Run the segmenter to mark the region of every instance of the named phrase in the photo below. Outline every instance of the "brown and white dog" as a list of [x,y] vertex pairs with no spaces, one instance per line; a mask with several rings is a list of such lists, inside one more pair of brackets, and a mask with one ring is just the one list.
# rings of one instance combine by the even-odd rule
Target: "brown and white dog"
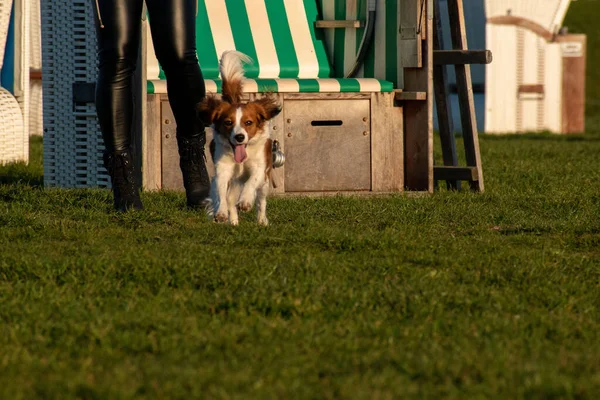
[[209,212],[217,222],[228,222],[233,225],[239,224],[238,209],[243,212],[250,211],[255,203],[257,208],[257,223],[267,226],[266,203],[271,181],[272,159],[272,143],[268,121],[279,114],[281,109],[273,97],[267,96],[242,105],[242,81],[244,77],[243,63],[250,63],[251,59],[242,53],[235,51],[225,51],[220,59],[220,71],[222,79],[222,95],[220,100],[213,95],[209,95],[198,105],[198,115],[205,124],[212,126],[214,133],[210,148],[215,170],[215,176],[212,181],[211,190],[211,208]]

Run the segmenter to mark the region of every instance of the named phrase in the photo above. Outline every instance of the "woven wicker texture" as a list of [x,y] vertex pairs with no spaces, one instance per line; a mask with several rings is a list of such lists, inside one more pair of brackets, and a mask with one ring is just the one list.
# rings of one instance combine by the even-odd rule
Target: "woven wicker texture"
[[46,186],[71,187],[109,187],[109,178],[102,164],[102,153],[104,149],[93,103],[74,103],[73,94],[73,84],[95,82],[97,74],[97,56],[94,14],[91,1],[85,0],[53,0],[42,2],[41,14],[42,26],[42,41],[44,133],[44,182]]
[[43,90],[41,81],[32,80],[30,83],[29,104],[30,105],[29,122],[29,134],[37,136],[43,136]]
[[26,145],[26,161],[29,161],[29,133],[30,97],[30,51],[31,47],[30,38],[30,31],[31,1],[22,1],[14,4],[20,6],[19,11],[15,10],[16,15],[20,21],[16,25],[16,33],[15,37],[18,42],[19,50],[19,65],[17,69],[18,75],[15,80],[15,96],[19,102],[22,111],[23,125],[23,129],[26,136],[25,147]]
[[0,121],[3,121],[0,125],[0,164],[17,161],[27,161],[27,157],[28,147],[24,144],[29,141],[24,132],[22,112],[20,107],[17,101],[9,91],[0,87]]
[[[41,39],[41,27],[40,4],[40,0],[31,0],[30,31],[30,68],[34,70],[41,70],[42,66]],[[29,135],[43,135],[43,112],[42,83],[37,80],[31,80],[30,84],[29,103],[30,107],[29,122]]]

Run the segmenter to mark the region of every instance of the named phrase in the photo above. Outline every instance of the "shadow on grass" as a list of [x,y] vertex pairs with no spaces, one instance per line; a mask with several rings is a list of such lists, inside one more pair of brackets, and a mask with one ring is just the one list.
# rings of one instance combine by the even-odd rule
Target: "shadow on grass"
[[19,184],[22,185],[27,185],[33,187],[43,187],[43,172],[41,174],[31,170],[25,163],[13,163],[0,167],[0,184],[13,185]]
[[34,136],[30,141],[30,156],[29,163],[19,162],[9,163],[5,165],[0,165],[0,185],[25,185],[33,187],[43,187],[43,138]]
[[544,132],[539,133],[508,134],[481,134],[480,138],[491,141],[496,140],[501,140],[505,141],[508,140],[519,141],[528,140],[545,141],[549,142],[553,141],[558,142],[596,142],[600,141],[600,135],[594,133],[586,134],[556,134]]
[[[553,141],[560,142],[600,142],[600,132],[595,132],[579,134],[558,134],[547,132],[539,132],[521,133],[517,134],[513,133],[499,134],[494,134],[479,132],[479,138],[486,141],[524,141],[528,140],[545,141],[549,142]],[[463,137],[462,133],[455,133],[455,139],[462,139]],[[439,137],[439,132],[435,131],[435,135]]]

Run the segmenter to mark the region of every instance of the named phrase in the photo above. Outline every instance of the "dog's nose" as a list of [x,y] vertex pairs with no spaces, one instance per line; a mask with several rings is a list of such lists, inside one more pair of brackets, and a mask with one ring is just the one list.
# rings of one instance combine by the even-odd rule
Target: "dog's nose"
[[245,136],[242,134],[238,134],[234,136],[235,140],[239,143],[241,143],[245,140]]

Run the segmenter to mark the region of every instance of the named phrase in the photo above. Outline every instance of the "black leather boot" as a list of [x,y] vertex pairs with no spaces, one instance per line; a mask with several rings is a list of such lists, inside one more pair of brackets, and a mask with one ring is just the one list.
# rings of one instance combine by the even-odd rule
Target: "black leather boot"
[[114,208],[118,211],[124,212],[129,209],[142,210],[143,208],[139,193],[139,188],[136,181],[134,173],[134,164],[132,156],[128,150],[119,152],[110,152],[106,151],[104,154],[104,164],[110,175],[114,199]]
[[191,136],[178,135],[177,139],[180,158],[180,167],[182,172],[188,207],[194,208],[203,207],[205,200],[209,197],[210,191],[210,180],[206,166],[205,147],[206,138],[204,132]]

